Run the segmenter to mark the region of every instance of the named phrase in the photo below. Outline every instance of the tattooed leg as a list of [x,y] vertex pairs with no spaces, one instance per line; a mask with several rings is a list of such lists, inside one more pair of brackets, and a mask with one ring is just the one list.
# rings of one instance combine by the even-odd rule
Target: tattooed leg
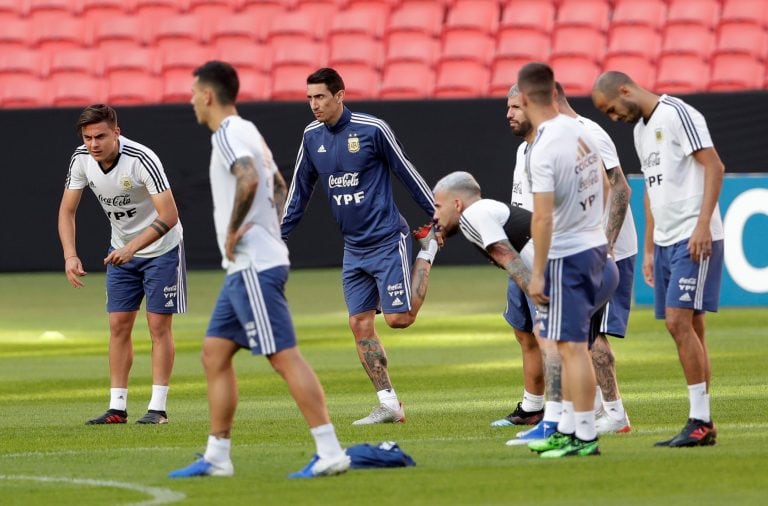
[[542,358],[544,366],[545,392],[547,401],[561,402],[563,397],[562,382],[562,371],[561,358],[557,348],[557,342],[544,338],[539,338],[538,341],[542,354]]
[[609,402],[618,400],[620,397],[616,376],[615,367],[615,358],[609,343],[605,335],[600,334],[593,344],[591,352],[597,383],[600,387],[605,401]]
[[387,367],[388,363],[386,353],[374,328],[374,319],[375,311],[368,312],[350,316],[350,326],[354,334],[358,356],[372,383],[376,391],[388,389],[392,389],[392,385],[388,373]]

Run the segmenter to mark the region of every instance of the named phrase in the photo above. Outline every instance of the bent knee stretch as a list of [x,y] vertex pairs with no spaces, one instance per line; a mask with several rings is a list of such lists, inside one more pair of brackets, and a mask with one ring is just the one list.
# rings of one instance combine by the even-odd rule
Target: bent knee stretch
[[415,320],[415,317],[408,313],[398,313],[394,314],[385,314],[385,320],[388,326],[392,328],[406,328],[413,324]]

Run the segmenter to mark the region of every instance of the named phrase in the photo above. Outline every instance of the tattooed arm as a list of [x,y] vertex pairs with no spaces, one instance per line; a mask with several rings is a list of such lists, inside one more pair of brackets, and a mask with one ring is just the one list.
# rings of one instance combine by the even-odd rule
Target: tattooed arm
[[274,190],[273,201],[277,211],[278,223],[282,220],[283,213],[288,191],[287,185],[281,173],[277,171],[274,177]]
[[259,182],[259,178],[254,161],[251,157],[240,157],[233,164],[231,170],[236,179],[236,186],[234,203],[227,234],[226,243],[226,255],[228,259],[234,261],[234,252],[235,246],[240,239],[251,226],[243,221],[251,208],[256,191]]
[[630,188],[620,166],[617,166],[606,172],[610,187],[610,198],[608,212],[608,218],[605,232],[607,237],[609,252],[612,252],[627,213],[631,192]]
[[527,294],[531,275],[530,269],[526,267],[519,254],[512,246],[508,240],[503,240],[490,245],[486,248],[488,253],[495,263],[505,269],[514,282]]

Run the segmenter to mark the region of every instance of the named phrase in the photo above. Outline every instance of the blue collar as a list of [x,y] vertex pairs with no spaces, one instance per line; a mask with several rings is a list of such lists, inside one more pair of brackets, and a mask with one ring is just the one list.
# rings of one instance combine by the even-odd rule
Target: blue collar
[[342,130],[350,123],[351,117],[351,112],[348,108],[344,107],[343,112],[336,124],[332,126],[328,126],[326,123],[325,126],[331,133],[337,133]]

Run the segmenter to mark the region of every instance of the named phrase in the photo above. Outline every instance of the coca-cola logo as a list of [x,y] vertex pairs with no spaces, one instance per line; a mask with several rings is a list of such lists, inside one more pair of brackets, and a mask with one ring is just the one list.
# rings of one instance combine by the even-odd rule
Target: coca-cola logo
[[360,173],[356,172],[354,173],[346,173],[342,175],[338,176],[329,176],[328,182],[329,188],[356,187],[359,183],[358,174]]
[[110,197],[103,196],[99,193],[98,198],[101,203],[108,206],[120,207],[125,206],[131,204],[130,195],[126,194],[119,195]]

